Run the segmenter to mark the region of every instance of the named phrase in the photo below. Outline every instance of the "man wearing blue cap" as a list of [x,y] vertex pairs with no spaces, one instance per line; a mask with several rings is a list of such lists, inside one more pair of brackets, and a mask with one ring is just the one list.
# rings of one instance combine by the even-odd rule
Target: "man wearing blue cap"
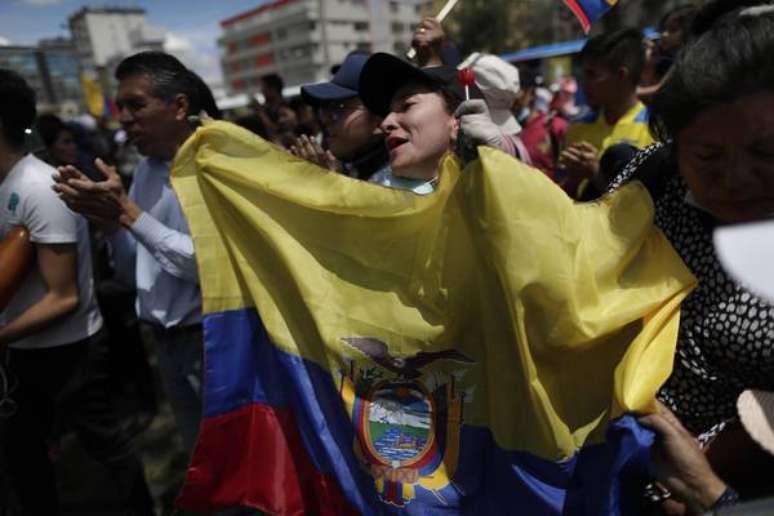
[[[363,52],[355,52],[349,53],[330,82],[302,86],[301,93],[303,100],[315,109],[321,123],[328,152],[323,152],[317,143],[307,137],[301,137],[291,150],[295,155],[308,159],[328,168],[336,168],[349,175],[365,180],[388,167],[388,155],[384,140],[384,136],[380,129],[381,117],[370,113],[361,100],[359,94],[359,82],[361,71],[369,55]],[[338,161],[342,166],[333,167],[333,161]]]

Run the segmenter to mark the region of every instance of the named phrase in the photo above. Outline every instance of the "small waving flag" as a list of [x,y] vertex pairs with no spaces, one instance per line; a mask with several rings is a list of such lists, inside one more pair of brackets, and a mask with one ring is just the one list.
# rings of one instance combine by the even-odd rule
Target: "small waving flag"
[[585,33],[589,32],[592,23],[600,19],[608,11],[617,4],[617,0],[564,0],[564,2],[574,13],[579,20]]

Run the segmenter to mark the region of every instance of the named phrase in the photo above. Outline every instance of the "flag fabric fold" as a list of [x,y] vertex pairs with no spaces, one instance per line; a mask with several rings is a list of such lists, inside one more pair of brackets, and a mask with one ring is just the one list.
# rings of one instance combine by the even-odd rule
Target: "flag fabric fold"
[[580,22],[585,33],[589,32],[592,24],[602,18],[606,12],[616,5],[617,0],[564,0],[564,2],[573,12]]
[[525,514],[627,514],[628,490],[642,482],[651,435],[637,425],[630,413],[653,411],[656,392],[671,372],[681,301],[695,281],[661,233],[652,226],[653,205],[644,187],[636,182],[594,204],[576,204],[542,174],[494,149],[480,148],[480,158],[464,168],[453,155],[444,159],[437,191],[424,197],[344,177],[293,157],[244,130],[226,122],[208,122],[182,146],[173,166],[172,181],[189,222],[196,249],[203,295],[206,363],[204,419],[179,506],[199,511],[244,504],[274,514],[508,514],[517,508]]

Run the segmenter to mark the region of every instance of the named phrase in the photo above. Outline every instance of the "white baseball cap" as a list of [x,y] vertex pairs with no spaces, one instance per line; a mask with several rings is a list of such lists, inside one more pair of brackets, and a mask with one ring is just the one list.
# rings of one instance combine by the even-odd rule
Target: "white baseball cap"
[[511,109],[520,92],[520,80],[518,68],[494,55],[485,54],[477,57],[472,64],[475,75],[476,83],[483,94],[491,115],[492,121],[499,126],[501,131],[505,134],[515,134],[521,132],[521,127],[513,114]]

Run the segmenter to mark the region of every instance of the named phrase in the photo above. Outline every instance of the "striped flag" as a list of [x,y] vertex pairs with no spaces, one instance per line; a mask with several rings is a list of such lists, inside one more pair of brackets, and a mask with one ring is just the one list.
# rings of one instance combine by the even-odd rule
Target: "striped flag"
[[211,122],[198,129],[177,154],[171,177],[192,231],[203,296],[206,367],[204,420],[178,506],[202,512],[238,505],[251,506],[273,515],[452,515],[517,513],[533,516],[620,516],[637,513],[652,437],[631,414],[655,410],[655,394],[672,370],[681,302],[695,281],[653,222],[653,204],[641,183],[631,183],[599,203],[575,204],[546,176],[501,152],[481,146],[479,159],[465,167],[451,155],[444,160],[437,190],[426,197],[348,178],[300,160],[229,122]]
[[564,0],[564,2],[574,13],[582,25],[584,32],[588,33],[591,27],[591,24],[599,20],[608,11],[617,4],[617,0]]

